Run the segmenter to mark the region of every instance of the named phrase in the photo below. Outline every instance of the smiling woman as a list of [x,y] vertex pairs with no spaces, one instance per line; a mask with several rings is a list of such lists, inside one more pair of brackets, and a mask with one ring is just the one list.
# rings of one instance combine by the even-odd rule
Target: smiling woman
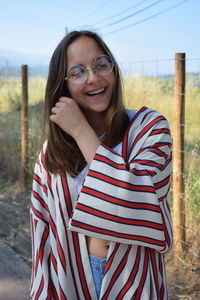
[[51,60],[45,98],[46,126],[45,130],[47,139],[39,155],[35,168],[30,212],[31,218],[33,254],[33,269],[30,299],[73,299],[119,299],[164,300],[168,298],[164,260],[164,254],[170,250],[172,241],[170,210],[168,195],[171,171],[171,137],[167,120],[159,113],[144,106],[138,111],[127,111],[123,105],[120,71],[114,57],[103,41],[96,33],[89,31],[76,31],[70,33],[60,42],[53,55]]
[[[81,108],[81,112],[87,117],[87,121],[100,137],[104,132],[104,142],[108,147],[113,147],[121,141],[129,122],[129,119],[122,101],[122,92],[120,71],[118,65],[108,47],[98,35],[92,32],[85,31],[79,32],[76,31],[71,33],[64,38],[58,46],[53,55],[50,66],[50,69],[46,92],[46,124],[48,139],[47,149],[45,152],[45,158],[48,169],[52,172],[67,171],[72,177],[77,176],[80,171],[86,163],[84,156],[77,143],[72,137],[78,133],[79,128],[83,134],[82,126],[87,125],[82,123],[83,118],[77,118],[78,124],[74,124],[75,130],[72,135],[68,134],[67,130],[61,130],[62,126],[66,126],[66,120],[69,120],[62,109],[67,106],[70,117],[73,114],[77,103]],[[69,78],[69,72],[74,65],[78,66],[87,71],[83,81],[78,84]],[[94,66],[99,62],[99,56],[106,56],[112,64],[112,68],[107,72],[95,72]],[[62,119],[58,116],[63,113],[65,122],[61,124]],[[87,132],[87,134],[89,144],[92,142]],[[56,138],[57,135],[63,138]]]
[[[80,81],[75,80],[74,73],[68,73],[68,78],[67,83],[70,95],[80,106],[84,112],[87,118],[89,118],[93,122],[93,126],[96,127],[95,123],[101,119],[102,127],[99,132],[100,136],[105,131],[103,124],[104,123],[102,114],[109,107],[112,96],[114,86],[115,82],[115,78],[113,70],[113,65],[112,61],[109,57],[105,56],[103,50],[94,40],[89,37],[81,37],[75,41],[68,47],[67,56],[67,65],[69,68],[68,72],[72,69],[73,66],[78,64],[86,69],[85,74]],[[107,65],[107,68],[104,66]],[[69,74],[71,75],[69,78]]]

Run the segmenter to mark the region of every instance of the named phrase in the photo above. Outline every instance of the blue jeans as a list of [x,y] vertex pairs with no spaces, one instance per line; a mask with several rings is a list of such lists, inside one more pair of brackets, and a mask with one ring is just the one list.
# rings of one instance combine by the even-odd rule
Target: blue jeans
[[97,294],[99,300],[100,293],[102,282],[104,275],[104,270],[106,262],[106,259],[102,259],[94,256],[93,255],[89,255],[89,256],[91,267],[92,272],[94,281]]

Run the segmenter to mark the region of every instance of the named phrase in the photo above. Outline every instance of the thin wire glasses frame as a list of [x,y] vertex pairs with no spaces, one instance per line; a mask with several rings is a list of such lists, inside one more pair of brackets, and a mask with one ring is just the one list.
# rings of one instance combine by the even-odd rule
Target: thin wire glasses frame
[[108,74],[112,72],[114,67],[114,63],[112,59],[109,56],[105,55],[100,55],[95,57],[92,61],[91,67],[87,67],[87,68],[82,65],[78,65],[80,64],[70,66],[67,71],[66,76],[64,79],[73,84],[81,84],[85,83],[88,78],[89,72],[87,71],[91,70],[98,76],[108,75]]

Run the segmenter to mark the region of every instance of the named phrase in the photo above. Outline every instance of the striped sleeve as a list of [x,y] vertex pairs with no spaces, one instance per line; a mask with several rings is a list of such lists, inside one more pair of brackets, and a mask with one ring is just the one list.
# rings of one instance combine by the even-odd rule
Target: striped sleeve
[[50,255],[49,236],[48,213],[47,199],[48,191],[47,185],[44,180],[44,174],[43,155],[41,152],[35,165],[34,171],[32,191],[30,209],[30,217],[32,240],[32,272],[30,292],[30,300],[45,299],[50,299],[49,293],[48,291],[50,287],[49,283],[50,281],[48,262]]
[[103,144],[100,145],[94,157],[69,224],[69,230],[76,231],[86,235],[121,243],[140,245],[156,249],[161,252],[166,252],[171,248],[172,238],[171,221],[170,210],[167,196],[170,186],[171,164],[171,138],[167,120],[157,112],[147,109],[138,114],[133,121],[123,142],[123,155],[121,156]]

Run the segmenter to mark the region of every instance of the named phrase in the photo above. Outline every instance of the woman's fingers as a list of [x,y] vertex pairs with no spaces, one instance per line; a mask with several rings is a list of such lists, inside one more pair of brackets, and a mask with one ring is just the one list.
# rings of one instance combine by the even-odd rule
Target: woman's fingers
[[57,107],[53,107],[51,110],[52,113],[55,114],[59,112],[57,111],[59,111]]
[[55,123],[67,133],[71,135],[73,137],[78,136],[80,132],[85,123],[87,123],[87,122],[84,115],[75,100],[71,98],[65,97],[60,97],[59,100],[51,110],[50,120]]
[[56,103],[62,102],[60,103],[69,103],[71,101],[75,101],[71,98],[67,97],[60,97],[59,100],[60,101]]

